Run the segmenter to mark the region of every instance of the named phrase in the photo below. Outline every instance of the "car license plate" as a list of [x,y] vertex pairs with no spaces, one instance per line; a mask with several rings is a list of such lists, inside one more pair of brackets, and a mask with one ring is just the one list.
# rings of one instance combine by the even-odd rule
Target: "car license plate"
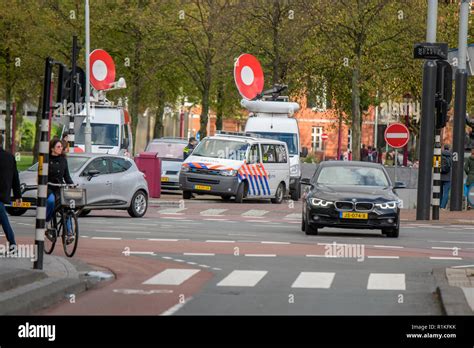
[[17,202],[12,202],[12,207],[19,208],[30,208],[31,206],[31,202],[23,202],[20,204],[15,203]]
[[341,212],[340,215],[341,218],[350,219],[368,219],[368,213],[349,212]]
[[169,177],[161,177],[161,182],[169,182]]
[[193,187],[197,190],[202,190],[209,191],[211,190],[211,186],[201,185],[196,185]]

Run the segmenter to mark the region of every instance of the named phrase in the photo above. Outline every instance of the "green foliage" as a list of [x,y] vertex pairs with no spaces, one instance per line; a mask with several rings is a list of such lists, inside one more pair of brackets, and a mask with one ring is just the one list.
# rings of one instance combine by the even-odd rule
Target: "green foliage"
[[29,152],[33,150],[34,143],[35,137],[35,132],[36,128],[34,123],[30,122],[31,121],[24,120],[20,129],[20,134],[21,138],[20,145],[20,151],[25,151]]

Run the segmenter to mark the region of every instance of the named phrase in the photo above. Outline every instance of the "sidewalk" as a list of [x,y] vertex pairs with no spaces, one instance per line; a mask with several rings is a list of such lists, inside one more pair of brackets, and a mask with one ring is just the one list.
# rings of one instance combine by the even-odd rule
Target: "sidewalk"
[[90,266],[78,261],[71,261],[63,257],[44,255],[43,270],[34,270],[32,259],[26,258],[13,257],[2,254],[0,260],[0,315],[28,315],[67,299],[71,300],[81,293],[94,287],[98,284],[100,279],[89,274],[94,275]]
[[470,224],[474,225],[474,210],[454,211],[444,210],[440,210],[440,220],[416,220],[416,209],[401,209],[401,222],[417,222],[421,224],[425,222],[428,223],[452,224],[454,225],[459,224],[465,225],[466,224]]
[[450,268],[439,268],[432,270],[436,285],[436,290],[442,304],[443,310],[446,315],[474,315],[474,267],[454,267]]

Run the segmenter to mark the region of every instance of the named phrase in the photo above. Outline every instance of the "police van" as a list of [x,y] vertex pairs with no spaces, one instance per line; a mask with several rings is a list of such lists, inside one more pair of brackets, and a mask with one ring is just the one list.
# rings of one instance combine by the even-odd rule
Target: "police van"
[[271,203],[281,203],[288,192],[290,175],[290,161],[287,144],[282,141],[267,139],[248,133],[236,133],[222,132],[216,135],[204,138],[194,150],[192,154],[183,162],[180,173],[179,180],[184,199],[190,199],[194,194],[205,194],[221,196],[223,200],[227,201],[234,197],[236,202],[240,203],[246,198],[261,199],[271,199]]

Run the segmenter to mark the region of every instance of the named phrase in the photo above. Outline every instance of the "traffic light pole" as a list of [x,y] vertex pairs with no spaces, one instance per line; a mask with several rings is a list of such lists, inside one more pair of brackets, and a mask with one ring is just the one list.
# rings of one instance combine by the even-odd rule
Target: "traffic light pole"
[[441,187],[441,173],[440,169],[441,165],[441,130],[436,128],[435,135],[435,141],[433,167],[433,188],[432,193],[433,191],[432,200],[432,220],[439,220],[440,209]]
[[78,109],[77,102],[77,88],[78,84],[77,73],[77,56],[78,52],[77,41],[77,36],[73,36],[72,57],[71,83],[70,94],[70,99],[73,103],[73,109],[69,116],[69,135],[68,133],[69,149],[70,153],[74,153],[75,140],[74,121],[74,117]]
[[466,68],[467,41],[469,5],[469,0],[462,0],[460,10],[459,32],[458,53],[459,51],[458,61],[458,65],[455,76],[455,92],[453,131],[453,159],[451,183],[452,187],[451,194],[450,211],[462,211],[463,183],[464,145],[466,108],[467,96],[467,80],[468,76]]
[[43,101],[41,127],[38,162],[38,175],[37,179],[38,184],[37,197],[36,220],[35,235],[35,241],[37,256],[33,268],[43,270],[44,239],[46,227],[46,207],[47,193],[48,175],[49,153],[49,131],[50,127],[49,118],[50,111],[51,81],[52,69],[54,62],[49,56],[45,62],[45,73],[43,89]]
[[86,123],[84,135],[85,137],[85,153],[91,153],[92,151],[91,142],[92,144],[91,133],[92,133],[90,121],[90,80],[89,82],[90,76],[90,31],[89,8],[89,0],[85,0],[85,58],[86,78],[85,85],[86,89],[85,93]]

